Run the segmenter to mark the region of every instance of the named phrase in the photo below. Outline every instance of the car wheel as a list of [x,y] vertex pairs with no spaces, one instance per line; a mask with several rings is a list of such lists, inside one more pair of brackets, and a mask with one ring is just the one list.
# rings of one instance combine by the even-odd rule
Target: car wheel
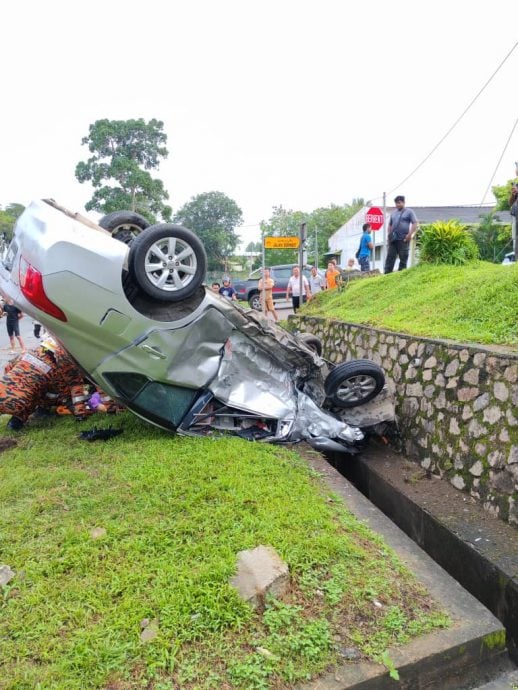
[[261,311],[262,309],[260,294],[259,293],[255,293],[249,297],[249,307],[257,311]]
[[321,340],[316,336],[312,334],[308,333],[301,333],[296,336],[300,340],[309,348],[315,352],[318,356],[322,356],[323,348]]
[[369,360],[355,360],[337,365],[328,375],[325,382],[325,391],[328,398],[335,406],[343,408],[355,407],[366,403],[375,397],[382,389],[385,383],[385,377],[382,369]]
[[102,217],[98,223],[102,228],[111,232],[112,237],[127,244],[131,243],[133,239],[149,226],[148,220],[142,216],[136,213],[128,211],[115,211]]
[[158,224],[149,227],[134,239],[130,246],[129,265],[130,271],[137,284],[147,295],[161,301],[178,302],[192,295],[202,283],[205,277],[207,262],[205,251],[202,242],[193,232],[179,225],[167,224]]

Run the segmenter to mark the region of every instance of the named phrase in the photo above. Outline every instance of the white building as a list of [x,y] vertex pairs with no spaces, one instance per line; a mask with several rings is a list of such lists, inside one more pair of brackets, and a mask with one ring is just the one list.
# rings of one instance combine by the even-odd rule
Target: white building
[[[366,214],[370,207],[366,206],[359,211],[330,237],[328,242],[329,250],[325,256],[330,258],[336,257],[339,266],[345,268],[349,259],[354,257],[358,249]],[[480,221],[480,215],[489,213],[494,209],[494,205],[473,205],[469,206],[456,206],[426,207],[408,206],[415,212],[419,225],[431,224],[437,221],[444,221],[456,219],[461,223],[467,225],[477,225]],[[375,250],[374,263],[370,268],[383,270],[385,233],[384,228],[372,233]],[[498,211],[497,215],[501,223],[511,224],[511,217],[509,211]],[[385,224],[388,228],[388,221],[391,213],[395,210],[394,205],[386,208]],[[415,261],[412,250],[407,265],[411,266]]]

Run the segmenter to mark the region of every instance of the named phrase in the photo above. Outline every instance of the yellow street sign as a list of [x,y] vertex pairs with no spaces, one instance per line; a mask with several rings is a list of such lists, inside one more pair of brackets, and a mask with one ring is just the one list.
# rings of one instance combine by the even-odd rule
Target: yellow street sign
[[300,241],[298,237],[278,237],[270,236],[264,238],[264,245],[265,249],[298,249]]

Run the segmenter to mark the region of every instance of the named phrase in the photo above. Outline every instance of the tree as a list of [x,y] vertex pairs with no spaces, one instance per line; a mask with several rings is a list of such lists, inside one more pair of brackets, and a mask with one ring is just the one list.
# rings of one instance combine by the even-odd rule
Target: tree
[[239,237],[234,231],[243,221],[242,211],[234,201],[221,192],[213,191],[196,195],[176,213],[174,219],[197,234],[204,244],[208,259],[208,270],[228,269],[228,258],[233,252],[239,242]]
[[501,263],[502,259],[506,252],[511,251],[512,247],[511,228],[510,224],[504,224],[500,223],[499,216],[494,213],[480,214],[480,224],[471,228],[471,233],[479,249],[480,259],[496,263]]
[[0,234],[5,235],[7,241],[12,240],[14,226],[18,218],[23,212],[25,208],[23,205],[16,203],[10,203],[2,210],[0,206]]
[[148,171],[159,167],[161,158],[166,158],[168,154],[165,144],[167,137],[163,130],[163,122],[153,119],[146,123],[143,119],[119,120],[102,119],[89,126],[89,136],[82,138],[82,144],[87,146],[92,155],[86,162],[79,162],[76,167],[75,174],[80,183],[90,182],[95,190],[91,199],[84,207],[88,210],[96,210],[104,214],[119,210],[131,210],[139,213],[153,223],[159,218],[169,221],[173,210],[163,202],[170,198],[161,180],[154,179]]
[[509,180],[506,184],[502,185],[492,186],[492,191],[497,201],[496,210],[510,210],[509,199],[511,194],[512,186],[514,182],[514,178],[513,180]]
[[[328,243],[329,237],[353,216],[359,210],[366,204],[362,199],[354,199],[352,203],[341,206],[333,205],[316,209],[308,214],[298,211],[285,210],[282,206],[273,208],[273,214],[269,221],[260,223],[262,236],[273,236],[277,237],[290,236],[299,236],[300,224],[306,221],[308,262],[314,263],[325,264],[324,255],[328,250]],[[266,250],[266,263],[277,264],[298,262],[298,254],[296,250],[277,250]]]

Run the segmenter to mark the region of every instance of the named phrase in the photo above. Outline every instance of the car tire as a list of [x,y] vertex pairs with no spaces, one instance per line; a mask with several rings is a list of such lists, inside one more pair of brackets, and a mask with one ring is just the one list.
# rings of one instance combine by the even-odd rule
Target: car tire
[[150,225],[148,220],[142,216],[136,213],[128,211],[115,211],[102,217],[98,223],[102,228],[111,232],[112,237],[129,245],[137,235],[138,235]]
[[321,358],[323,350],[322,341],[318,337],[312,334],[308,333],[301,333],[297,335],[297,338],[303,342],[306,346],[312,350]]
[[149,227],[135,238],[130,246],[129,269],[132,276],[140,288],[149,296],[160,301],[178,302],[192,295],[200,286],[205,278],[207,263],[205,251],[201,240],[191,231],[181,226],[172,224],[158,224]]
[[253,293],[249,298],[248,302],[251,309],[253,309],[257,311],[262,311],[262,307],[260,294],[257,292],[258,293]]
[[358,406],[366,403],[374,398],[383,388],[385,384],[385,377],[382,369],[369,360],[354,360],[336,366],[328,375],[324,384],[326,396],[335,407],[346,408]]

